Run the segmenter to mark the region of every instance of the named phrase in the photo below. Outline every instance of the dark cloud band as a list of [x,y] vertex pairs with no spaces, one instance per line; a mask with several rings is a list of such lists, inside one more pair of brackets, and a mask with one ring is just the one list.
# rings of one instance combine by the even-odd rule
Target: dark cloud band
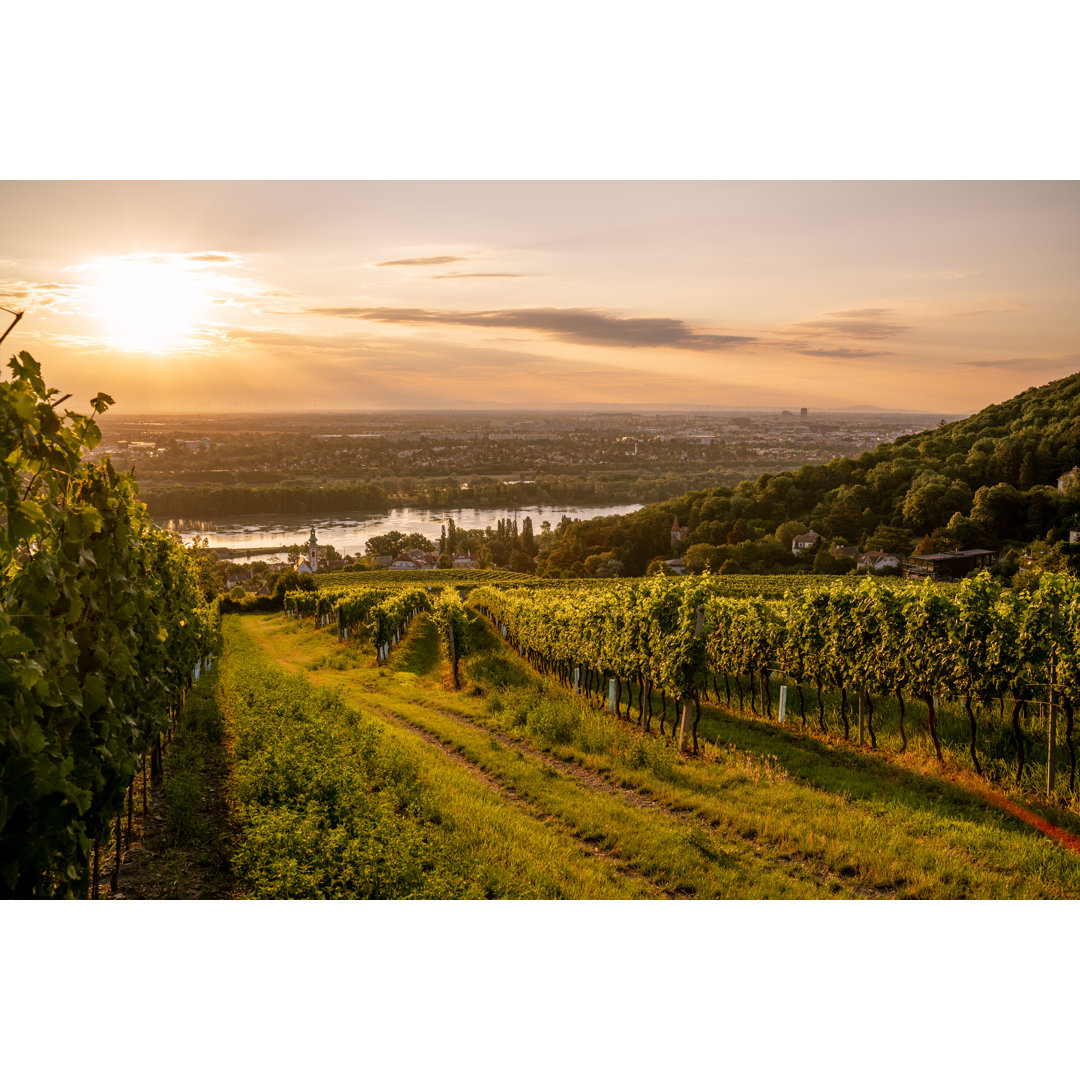
[[376,263],[375,265],[380,267],[395,266],[425,266],[442,265],[457,262],[468,261],[465,257],[448,255],[421,257],[392,260]]
[[590,309],[566,308],[537,308],[452,312],[415,308],[390,308],[330,307],[307,309],[307,313],[401,325],[438,325],[533,331],[550,335],[558,340],[581,344],[636,348],[670,348],[707,352],[732,350],[759,344],[758,340],[749,336],[699,333],[683,320],[659,317],[621,317]]

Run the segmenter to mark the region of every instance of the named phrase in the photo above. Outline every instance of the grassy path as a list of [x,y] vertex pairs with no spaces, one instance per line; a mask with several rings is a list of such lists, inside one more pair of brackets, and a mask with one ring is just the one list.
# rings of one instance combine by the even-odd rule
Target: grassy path
[[478,769],[497,787],[527,804],[536,819],[600,850],[662,895],[725,896],[1044,897],[1080,895],[1080,860],[957,784],[766,723],[737,719],[716,708],[704,709],[701,730],[709,741],[698,759],[681,757],[662,741],[595,709],[532,672],[478,620],[474,628],[479,647],[466,665],[470,693],[448,691],[431,625],[422,617],[382,669],[356,646],[339,647],[333,634],[274,615],[244,619],[245,629],[277,664],[342,691],[347,701],[407,731],[419,732],[459,767]]

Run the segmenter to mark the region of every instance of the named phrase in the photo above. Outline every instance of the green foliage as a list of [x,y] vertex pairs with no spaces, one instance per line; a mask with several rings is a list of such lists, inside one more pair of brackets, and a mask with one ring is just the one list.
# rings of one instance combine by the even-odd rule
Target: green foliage
[[427,590],[419,587],[413,587],[394,591],[372,608],[369,617],[375,628],[374,638],[375,647],[389,646],[395,638],[417,614],[430,609],[431,604],[430,595]]
[[576,567],[585,574],[614,558],[623,564],[625,576],[643,575],[653,557],[670,555],[670,526],[674,516],[691,529],[689,554],[697,547],[692,563],[753,573],[799,573],[803,562],[790,556],[790,538],[811,528],[831,540],[841,535],[863,550],[878,548],[891,553],[907,552],[916,537],[941,531],[948,546],[1000,546],[1009,541],[1065,541],[1080,511],[1080,483],[1059,493],[1056,480],[1080,461],[1080,373],[1026,392],[965,419],[882,446],[855,459],[844,458],[726,487],[694,491],[624,516],[561,523],[538,564],[538,574],[557,576]]
[[313,687],[300,676],[288,676],[261,657],[249,641],[234,635],[222,690],[235,759],[230,784],[240,833],[233,864],[248,893],[257,898],[347,898],[352,899],[445,898],[469,894],[468,871],[452,856],[435,826],[439,816],[414,759],[385,738],[379,726],[343,704],[338,695]]
[[[471,636],[467,612],[456,589],[443,589],[431,609],[431,618],[438,630],[441,649],[446,657],[452,664],[455,683],[457,678],[457,667],[459,660],[470,652]],[[450,647],[451,633],[453,638],[453,651]]]
[[[1009,592],[985,573],[953,587],[921,583],[887,584],[879,579],[837,580],[786,593],[780,601],[723,595],[713,589],[726,580],[652,578],[588,589],[532,590],[479,588],[469,598],[530,659],[563,672],[578,666],[625,680],[646,679],[666,693],[681,700],[703,686],[709,671],[741,676],[775,668],[799,684],[817,683],[843,690],[888,694],[968,696],[984,701],[1007,692],[1018,696],[1046,683],[1051,655],[1062,672],[1080,670],[1080,582],[1069,576],[1047,572],[1032,592]],[[695,611],[703,609],[704,633],[698,636]],[[1056,599],[1058,611],[1056,630],[1051,611]]]
[[13,378],[0,389],[0,635],[0,896],[86,896],[88,848],[122,806],[125,790],[144,755],[166,728],[198,662],[213,650],[217,635],[217,608],[204,602],[191,554],[150,522],[131,477],[118,474],[108,460],[91,464],[82,456],[101,441],[95,417],[113,403],[106,394],[93,398],[90,415],[58,410],[57,391],[45,385],[37,362],[25,352],[10,361]]

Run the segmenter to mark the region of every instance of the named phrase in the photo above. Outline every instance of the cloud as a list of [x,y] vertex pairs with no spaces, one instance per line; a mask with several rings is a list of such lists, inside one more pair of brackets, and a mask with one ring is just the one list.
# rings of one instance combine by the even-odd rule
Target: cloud
[[0,281],[0,301],[22,304],[30,308],[41,308],[48,307],[80,293],[80,286],[73,284],[52,282]]
[[848,360],[863,359],[892,356],[891,352],[854,349],[840,347],[838,348],[795,348],[790,350],[803,355],[822,358]]
[[834,334],[847,338],[877,340],[892,337],[908,331],[912,327],[891,321],[892,310],[884,308],[864,308],[826,313],[826,318],[796,324],[794,332],[808,332],[818,334]]
[[707,334],[699,333],[682,320],[659,317],[625,318],[590,309],[568,308],[535,308],[453,312],[413,308],[389,308],[330,307],[306,309],[306,313],[400,325],[468,326],[486,329],[506,328],[539,332],[569,343],[630,348],[672,348],[708,352],[741,348],[758,344],[758,340],[748,336]]
[[987,314],[997,314],[1010,312],[1027,309],[1029,305],[1015,303],[1011,304],[1007,302],[1001,301],[997,307],[986,309],[978,309],[969,311],[953,313],[950,317],[956,318],[982,315]]
[[447,255],[434,256],[400,259],[381,262],[374,264],[379,267],[394,266],[419,266],[442,265],[456,262],[469,261],[466,257]]
[[519,274],[517,273],[471,273],[452,272],[448,273],[428,276],[426,280],[455,279],[478,278],[524,278],[532,275]]
[[958,362],[963,366],[981,369],[996,369],[1022,371],[1050,371],[1065,367],[1080,368],[1080,352],[1052,357],[1026,357],[1003,359],[983,359]]
[[219,252],[214,251],[210,252],[191,254],[187,256],[188,261],[216,263],[236,263],[241,261],[239,257],[231,253]]

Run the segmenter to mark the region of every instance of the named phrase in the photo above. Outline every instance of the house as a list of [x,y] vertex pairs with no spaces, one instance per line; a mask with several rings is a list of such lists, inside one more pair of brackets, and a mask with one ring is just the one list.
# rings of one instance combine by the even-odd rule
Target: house
[[677,558],[664,561],[674,575],[684,575],[686,571],[685,561],[681,558]]
[[997,561],[997,552],[985,549],[968,549],[940,554],[916,555],[908,559],[904,567],[906,578],[913,580],[948,581],[959,581],[973,571],[989,568]]
[[1059,492],[1065,492],[1067,488],[1080,485],[1080,466],[1075,466],[1070,470],[1058,477],[1057,485]]
[[859,556],[859,552],[857,546],[853,545],[843,545],[833,544],[830,548],[830,554],[836,557],[845,557],[857,560]]
[[685,542],[688,538],[690,531],[689,527],[680,527],[676,514],[671,529],[671,545]]
[[438,557],[434,554],[415,548],[405,550],[399,553],[389,565],[389,569],[411,569],[428,570],[437,568]]
[[455,553],[452,556],[452,567],[455,569],[479,569],[479,564],[478,559],[469,554]]
[[811,529],[809,532],[795,536],[792,540],[792,554],[798,558],[805,554],[824,538]]
[[899,556],[878,550],[871,550],[858,556],[856,560],[857,569],[862,570],[879,571],[889,568],[899,568],[902,564],[902,560]]
[[307,558],[301,558],[294,568],[297,573],[315,573],[318,567],[318,559],[315,528],[312,525],[309,541],[309,552]]
[[400,553],[410,558],[419,565],[420,569],[437,569],[438,557],[437,553],[427,552],[417,548],[412,548]]

